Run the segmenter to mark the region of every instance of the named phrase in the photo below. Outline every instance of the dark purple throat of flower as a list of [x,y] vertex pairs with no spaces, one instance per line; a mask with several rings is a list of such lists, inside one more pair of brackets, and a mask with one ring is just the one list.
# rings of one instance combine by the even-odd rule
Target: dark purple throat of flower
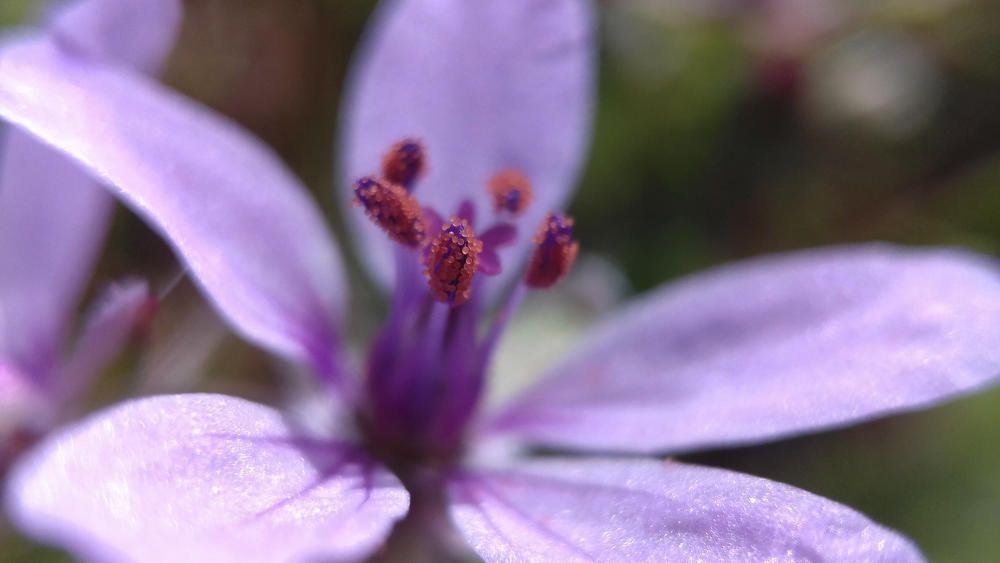
[[379,177],[363,177],[354,184],[356,203],[365,209],[366,216],[396,242],[396,283],[389,317],[373,343],[369,355],[362,403],[357,414],[358,424],[372,452],[388,465],[402,471],[417,464],[449,465],[461,454],[464,431],[476,409],[485,386],[486,367],[505,326],[528,289],[550,287],[567,274],[579,247],[572,237],[572,219],[550,212],[533,240],[534,248],[522,281],[493,308],[482,296],[483,276],[497,275],[503,271],[498,251],[517,240],[518,221],[533,199],[530,181],[520,170],[505,167],[484,180],[483,188],[491,197],[493,207],[481,216],[470,201],[464,201],[453,210],[437,210],[419,205],[417,183],[427,158],[422,144],[412,138],[395,143],[383,157]]

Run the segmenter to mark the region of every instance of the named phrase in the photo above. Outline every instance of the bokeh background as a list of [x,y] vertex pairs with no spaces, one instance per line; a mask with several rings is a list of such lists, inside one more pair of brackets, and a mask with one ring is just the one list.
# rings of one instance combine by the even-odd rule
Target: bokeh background
[[[537,296],[516,321],[497,362],[497,395],[508,394],[573,344],[587,326],[617,302],[685,274],[733,259],[789,249],[867,240],[967,246],[997,256],[1000,247],[1000,1],[984,0],[605,0],[600,3],[600,79],[594,145],[571,210],[585,254],[572,278],[558,290]],[[1000,389],[931,410],[762,446],[715,451],[681,458],[780,480],[845,503],[914,538],[932,561],[1000,561]],[[186,22],[164,78],[168,84],[239,121],[273,146],[308,185],[329,214],[331,229],[344,239],[333,192],[335,136],[342,84],[374,0],[186,0]],[[122,395],[199,389],[231,393],[275,404],[301,397],[304,388],[289,384],[285,368],[229,335],[183,278],[169,250],[135,218],[120,210],[92,287],[129,274],[148,278],[164,297],[158,316],[103,381],[92,400],[95,407]],[[359,343],[376,327],[381,304],[352,256],[354,326]],[[22,541],[9,531],[0,532],[0,561],[64,561],[66,555]],[[0,1],[0,26],[32,22],[41,6],[36,0]]]

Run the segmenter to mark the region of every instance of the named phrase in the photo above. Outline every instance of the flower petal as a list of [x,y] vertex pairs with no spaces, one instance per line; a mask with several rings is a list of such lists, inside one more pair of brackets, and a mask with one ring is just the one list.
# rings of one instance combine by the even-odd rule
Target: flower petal
[[223,315],[248,339],[295,360],[310,360],[319,372],[330,375],[334,370],[335,312],[340,310],[343,287],[336,249],[318,211],[297,180],[265,146],[227,120],[150,82],[103,65],[68,56],[44,39],[30,38],[6,45],[0,53],[0,114],[81,162],[94,175],[110,184],[125,203],[165,234]]
[[[385,2],[376,15],[352,74],[351,89],[345,101],[340,194],[348,200],[352,197],[350,186],[358,177],[379,173],[381,155],[395,142],[408,137],[420,138],[428,151],[428,173],[416,186],[415,195],[445,216],[454,213],[463,199],[473,199],[483,217],[491,209],[486,190],[487,179],[503,168],[519,168],[533,184],[536,198],[523,220],[522,242],[527,239],[549,209],[561,207],[569,197],[588,142],[592,91],[593,34],[589,0],[481,0],[398,0]],[[347,221],[357,227],[357,240],[367,248],[362,254],[381,281],[389,279],[393,262],[388,240],[360,214],[354,213]],[[503,257],[518,256],[507,249]]]
[[96,374],[122,350],[131,334],[143,322],[142,315],[147,312],[152,303],[147,284],[137,280],[130,280],[107,287],[98,302],[89,313],[72,353],[61,369],[58,381],[53,382],[58,401],[73,401]]
[[355,465],[335,465],[339,449],[308,452],[291,445],[297,438],[277,411],[239,399],[216,395],[176,395],[126,402],[50,437],[15,466],[8,491],[8,510],[15,524],[36,539],[57,543],[88,559],[151,561],[280,561],[360,556],[375,548],[406,509],[409,496],[386,471],[374,470],[372,485]]
[[89,276],[95,256],[106,232],[111,200],[77,165],[19,130],[8,127],[5,131],[0,177],[0,357],[16,365],[27,375],[40,381],[48,377],[58,361],[66,329]]
[[545,381],[514,404],[493,424],[545,445],[633,452],[677,450],[752,442],[854,422],[899,411],[924,407],[994,382],[1000,374],[1000,271],[995,262],[958,250],[910,249],[881,245],[823,249],[757,259],[694,276],[653,293],[607,321]]
[[786,485],[727,471],[652,460],[603,459],[527,461],[505,471],[481,471],[453,484],[453,517],[467,540],[485,561],[797,561],[886,562],[923,561],[919,551],[905,538],[876,524],[847,507]]
[[182,0],[74,0],[57,11],[50,20],[48,28],[64,46],[90,57],[116,63],[150,74],[157,73],[171,51],[182,20]]
[[[0,169],[0,356],[20,366],[27,374],[44,379],[56,362],[67,322],[88,276],[95,255],[105,233],[111,198],[95,184],[91,176],[62,154],[47,147],[17,128],[6,128]],[[105,59],[111,63],[152,73],[157,71],[169,52],[180,24],[181,8],[179,0],[79,0],[60,6],[52,15],[49,28],[62,44],[85,56]]]
[[12,433],[20,428],[43,408],[44,402],[37,391],[28,379],[13,366],[0,361],[0,475],[3,474],[4,463],[5,443]]

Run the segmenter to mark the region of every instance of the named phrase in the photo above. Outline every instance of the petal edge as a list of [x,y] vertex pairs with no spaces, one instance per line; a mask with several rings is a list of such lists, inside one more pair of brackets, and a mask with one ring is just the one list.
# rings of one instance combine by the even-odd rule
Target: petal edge
[[753,259],[690,277],[639,299],[624,311],[603,322],[573,355],[492,421],[494,430],[511,433],[546,446],[629,452],[685,451],[702,447],[750,443],[852,423],[896,412],[921,408],[993,384],[1000,375],[1000,273],[995,262],[968,252],[944,249],[909,249],[887,245],[864,245],[821,249]]
[[545,461],[514,463],[505,470],[480,471],[451,486],[455,500],[452,516],[467,539],[485,561],[763,561],[824,560],[853,562],[914,562],[924,560],[913,543],[847,507],[790,486],[742,474],[666,461],[619,459],[554,459]]
[[54,434],[18,462],[7,486],[7,510],[17,527],[36,539],[57,543],[84,557],[100,560],[178,561],[193,560],[270,562],[323,556],[352,558],[367,554],[375,548],[407,506],[408,495],[389,473],[376,469],[370,490],[367,477],[342,461],[353,453],[347,445],[330,444],[328,450],[306,451],[295,445],[296,436],[278,412],[254,403],[219,395],[158,396],[124,403]]

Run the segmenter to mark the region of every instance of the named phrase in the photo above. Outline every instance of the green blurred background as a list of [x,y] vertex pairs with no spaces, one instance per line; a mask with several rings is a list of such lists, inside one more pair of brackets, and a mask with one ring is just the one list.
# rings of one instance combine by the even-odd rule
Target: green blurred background
[[[589,321],[609,304],[689,272],[737,258],[794,248],[875,239],[917,244],[956,244],[996,255],[1000,248],[1000,2],[993,0],[715,0],[607,0],[599,4],[601,51],[598,112],[591,156],[571,210],[590,265],[543,315],[523,315],[505,346],[508,350],[545,336],[569,348]],[[683,458],[777,479],[848,504],[915,539],[933,561],[1000,561],[1000,391],[994,390],[928,411],[764,446],[704,453]],[[374,3],[369,0],[189,0],[182,36],[166,72],[167,83],[243,123],[272,145],[311,188],[330,213],[332,229],[341,234],[330,183],[339,95],[350,58]],[[95,395],[95,405],[120,394],[195,388],[229,392],[276,403],[288,397],[280,367],[225,333],[185,282],[169,294],[152,329]],[[138,220],[120,212],[93,286],[126,274],[140,274],[163,286],[177,270],[169,251]],[[7,536],[0,545],[0,560],[63,560],[64,556]],[[25,0],[2,0],[0,26],[32,21],[39,4]],[[356,326],[373,327],[378,318],[362,314],[377,298],[362,289],[356,296]],[[510,351],[531,365],[499,361],[529,373],[547,361]],[[209,374],[204,378],[171,379],[181,372]],[[355,288],[366,286],[357,272]]]

